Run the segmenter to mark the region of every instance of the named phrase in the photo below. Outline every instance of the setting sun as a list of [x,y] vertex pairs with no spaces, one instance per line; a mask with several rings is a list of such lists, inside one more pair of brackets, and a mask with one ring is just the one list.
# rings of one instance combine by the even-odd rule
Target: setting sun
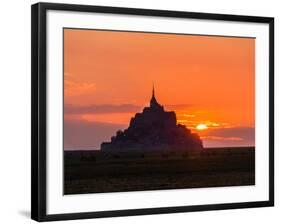
[[198,124],[196,127],[197,130],[204,130],[208,128],[208,126],[204,124]]

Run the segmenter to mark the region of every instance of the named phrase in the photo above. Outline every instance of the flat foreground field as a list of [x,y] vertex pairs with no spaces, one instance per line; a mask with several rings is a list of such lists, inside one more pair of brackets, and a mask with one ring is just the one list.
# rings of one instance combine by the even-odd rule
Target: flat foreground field
[[64,151],[64,194],[98,193],[128,191],[155,190],[207,187],[234,186],[255,185],[255,147],[241,147],[237,148],[210,148],[194,152],[186,152],[173,150],[164,152],[144,152],[138,151],[127,153],[124,152],[116,154],[112,153],[107,154],[97,151]]

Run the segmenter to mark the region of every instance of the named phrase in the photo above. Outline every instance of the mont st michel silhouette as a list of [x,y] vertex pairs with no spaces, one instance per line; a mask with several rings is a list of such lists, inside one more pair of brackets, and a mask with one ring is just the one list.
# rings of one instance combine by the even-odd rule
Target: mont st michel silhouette
[[129,127],[123,131],[119,130],[117,131],[115,136],[112,136],[110,142],[103,142],[101,145],[101,151],[113,151],[113,152],[134,150],[149,151],[178,150],[198,150],[203,149],[203,144],[198,134],[194,133],[184,125],[177,124],[176,113],[173,111],[165,111],[164,107],[157,102],[154,86],[153,84],[152,95],[149,107],[145,107],[141,113],[136,113],[134,117],[130,119]]

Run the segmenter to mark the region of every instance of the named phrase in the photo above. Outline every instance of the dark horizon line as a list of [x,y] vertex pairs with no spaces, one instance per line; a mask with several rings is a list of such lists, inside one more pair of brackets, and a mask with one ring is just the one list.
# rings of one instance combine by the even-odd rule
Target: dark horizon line
[[[255,145],[251,145],[247,146],[233,146],[217,147],[203,147],[203,149],[218,149],[233,148],[242,148],[255,147]],[[66,150],[64,148],[64,151],[101,151],[101,149],[82,149]],[[138,151],[140,150],[135,150]],[[132,151],[134,151],[133,149]]]

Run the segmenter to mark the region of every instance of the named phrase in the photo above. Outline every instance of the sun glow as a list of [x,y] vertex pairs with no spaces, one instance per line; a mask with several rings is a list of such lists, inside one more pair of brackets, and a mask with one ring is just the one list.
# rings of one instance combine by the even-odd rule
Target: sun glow
[[198,124],[196,127],[197,130],[203,130],[208,129],[208,126],[205,124]]

